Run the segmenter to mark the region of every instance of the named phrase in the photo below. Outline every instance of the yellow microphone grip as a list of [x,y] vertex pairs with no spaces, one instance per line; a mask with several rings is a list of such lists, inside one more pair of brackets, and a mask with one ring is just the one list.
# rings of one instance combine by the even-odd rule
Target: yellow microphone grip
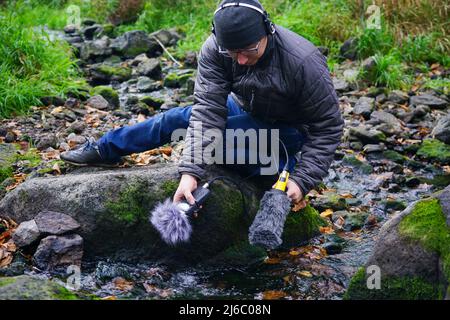
[[274,189],[276,189],[280,190],[284,192],[286,189],[287,184],[289,176],[289,172],[288,171],[284,171],[280,174],[279,178],[274,187]]

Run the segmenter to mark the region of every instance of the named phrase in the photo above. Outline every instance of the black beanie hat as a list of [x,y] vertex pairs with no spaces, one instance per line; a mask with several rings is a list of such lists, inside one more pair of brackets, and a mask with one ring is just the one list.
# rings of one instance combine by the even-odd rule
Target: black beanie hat
[[[214,17],[214,26],[216,38],[219,46],[225,49],[242,49],[250,45],[259,41],[263,36],[267,35],[267,31],[264,20],[264,16],[256,10],[250,8],[238,6],[224,8],[216,13]],[[221,2],[219,6],[231,2],[246,3],[257,7],[264,11],[262,6],[257,0],[248,0],[240,1],[226,0]]]

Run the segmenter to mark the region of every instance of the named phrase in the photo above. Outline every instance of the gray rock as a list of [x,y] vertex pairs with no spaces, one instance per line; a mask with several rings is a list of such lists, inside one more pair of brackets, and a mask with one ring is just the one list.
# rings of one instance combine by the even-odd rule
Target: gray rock
[[414,96],[410,97],[410,104],[415,106],[420,105],[426,105],[433,108],[437,108],[439,109],[444,108],[448,106],[448,102],[445,100],[430,94],[421,94],[423,95]]
[[143,53],[147,54],[150,56],[154,56],[160,47],[155,40],[151,39],[144,31],[129,31],[118,37],[112,41],[111,46],[114,52],[124,56],[124,57],[131,58]]
[[117,65],[113,65],[109,63],[99,63],[91,65],[89,69],[88,68],[88,73],[94,83],[98,84],[99,83],[105,84],[114,81],[122,82],[130,79],[132,75],[132,69],[127,66]]
[[335,90],[339,92],[344,92],[349,90],[349,85],[345,80],[341,78],[333,77],[332,79]]
[[49,134],[47,134],[40,137],[38,142],[36,146],[38,150],[43,150],[48,148],[51,147],[56,149],[58,146],[58,139],[56,135],[51,133]]
[[376,66],[376,62],[374,58],[375,57],[367,57],[361,64],[361,66],[365,72],[370,73],[372,73],[374,70]]
[[387,100],[388,100],[397,104],[403,104],[408,102],[410,97],[409,96],[407,93],[399,90],[394,90],[390,92],[387,98]]
[[381,143],[377,144],[368,144],[364,146],[363,151],[366,153],[381,152],[385,150],[386,148],[385,144],[384,143]]
[[35,220],[31,220],[23,222],[22,222],[14,232],[12,239],[17,246],[22,247],[28,246],[38,239],[40,235],[40,232],[36,223]]
[[165,30],[167,29],[163,29],[154,32],[150,34],[150,37],[155,37],[165,46],[171,46],[176,45],[177,41],[181,39],[181,36],[173,29]]
[[387,135],[392,135],[401,133],[403,130],[402,124],[400,120],[396,118],[393,114],[383,111],[375,111],[371,114],[370,119],[367,123],[377,125],[381,125],[376,128],[381,131]]
[[432,136],[438,139],[447,144],[450,144],[450,113],[448,113],[448,114],[438,120],[438,121],[431,133]]
[[109,46],[110,42],[109,38],[105,37],[102,37],[104,38],[84,42],[80,49],[80,57],[84,60],[93,59],[97,57],[103,57],[108,56],[112,54],[112,50]]
[[353,113],[357,115],[362,115],[365,119],[369,118],[374,108],[375,101],[374,98],[366,97],[360,97],[354,106]]
[[17,136],[14,132],[10,131],[8,131],[5,137],[4,143],[5,142],[9,144],[15,142],[17,140]]
[[349,135],[354,137],[358,139],[364,144],[377,144],[377,143],[385,141],[386,139],[385,135],[380,131],[375,129],[369,129],[363,126],[358,126],[360,127],[353,127],[349,129]]
[[343,248],[343,245],[339,243],[333,242],[327,242],[322,245],[323,250],[324,249],[325,249],[328,255],[338,254],[342,252]]
[[0,143],[0,165],[1,167],[6,166],[8,166],[12,161],[17,153],[17,149],[16,148],[13,144],[7,143]]
[[81,21],[82,26],[91,26],[97,23],[96,22],[96,21],[92,19],[88,18],[84,19],[83,19],[82,23]]
[[78,99],[74,98],[68,98],[65,103],[64,106],[66,108],[72,109],[73,108],[78,108],[80,103]]
[[65,33],[69,34],[73,34],[77,32],[78,30],[78,29],[77,25],[71,24],[70,25],[66,25],[63,30],[64,30]]
[[93,24],[95,25],[88,26],[82,29],[81,32],[84,36],[86,40],[91,40],[96,37],[97,37],[102,34],[103,30],[103,28],[102,26],[98,24]]
[[416,242],[411,241],[401,236],[398,230],[398,226],[404,217],[411,213],[415,203],[413,203],[402,212],[394,216],[393,218],[383,225],[378,236],[378,240],[376,243],[370,258],[368,259],[367,266],[374,265],[380,267],[383,277],[419,277],[432,283],[439,283],[439,258],[438,254],[430,251],[423,248]]
[[[39,211],[49,210],[68,214],[80,224],[80,229],[76,232],[83,237],[85,244],[85,253],[91,257],[108,257],[112,259],[135,261],[150,259],[154,261],[160,259],[177,264],[205,261],[233,245],[247,239],[249,226],[258,208],[260,198],[268,186],[264,186],[259,182],[246,181],[241,184],[245,191],[249,216],[247,221],[242,212],[241,196],[234,186],[226,182],[218,182],[212,186],[212,192],[195,222],[193,235],[190,243],[180,245],[174,250],[163,243],[159,235],[148,221],[148,213],[160,201],[172,196],[179,183],[178,165],[173,162],[149,166],[123,169],[105,170],[89,168],[83,168],[70,174],[53,177],[40,177],[27,180],[8,193],[0,202],[0,216],[8,216],[17,222],[33,219]],[[207,173],[206,180],[219,175],[226,175],[239,181],[239,177],[235,172],[217,167],[210,167]],[[229,200],[223,201],[224,195]]]
[[52,105],[55,106],[62,106],[65,104],[65,100],[60,97],[56,96],[47,96],[40,98],[41,101],[44,106],[48,106]]
[[82,134],[85,129],[86,129],[86,125],[84,122],[80,121],[76,121],[72,123],[67,130],[69,133],[72,132],[76,134]]
[[415,106],[413,110],[414,117],[416,117],[420,118],[426,116],[431,110],[429,106],[425,105],[420,105],[420,104],[416,106]]
[[344,42],[340,49],[340,53],[342,57],[347,59],[354,60],[357,58],[357,44],[358,42],[356,38],[350,38]]
[[107,100],[100,95],[96,95],[90,98],[86,101],[86,105],[90,106],[90,107],[102,110],[115,109],[111,107]]
[[190,68],[192,68],[196,69],[197,67],[197,53],[193,51],[187,51],[184,58],[184,65]]
[[65,236],[56,236],[52,235],[42,239],[33,257],[34,264],[41,270],[51,270],[57,267],[75,265],[80,266],[83,255],[83,239],[77,233]]
[[41,211],[34,219],[38,227],[40,232],[44,234],[56,235],[60,235],[74,231],[80,228],[80,224],[76,221],[70,216],[62,213],[51,211]]
[[161,84],[147,77],[142,76],[144,77],[139,77],[136,86],[140,93],[141,92],[149,92],[157,90],[161,88]]
[[136,70],[139,75],[151,77],[152,78],[158,80],[162,79],[162,74],[161,65],[159,59],[155,58],[153,58],[140,62],[136,69]]

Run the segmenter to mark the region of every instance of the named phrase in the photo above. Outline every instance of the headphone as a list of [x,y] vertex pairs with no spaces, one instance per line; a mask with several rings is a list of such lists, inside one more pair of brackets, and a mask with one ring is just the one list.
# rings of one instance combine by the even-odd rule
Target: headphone
[[[276,32],[275,27],[271,20],[269,18],[269,14],[264,10],[260,8],[250,4],[237,2],[230,2],[232,3],[227,3],[220,6],[220,7],[215,10],[214,15],[215,16],[217,12],[224,9],[228,7],[245,7],[256,11],[260,13],[263,17],[263,21],[266,29],[266,33],[269,34],[273,34]],[[211,31],[215,36],[215,30],[214,21],[212,21],[212,27]]]

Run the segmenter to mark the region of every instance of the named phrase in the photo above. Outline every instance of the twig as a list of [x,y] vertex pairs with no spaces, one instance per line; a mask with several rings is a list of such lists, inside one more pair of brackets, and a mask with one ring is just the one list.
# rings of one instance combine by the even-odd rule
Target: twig
[[168,55],[171,59],[173,61],[181,67],[183,65],[175,59],[166,48],[161,42],[161,41],[154,36],[151,37],[157,41],[157,42],[163,49]]

